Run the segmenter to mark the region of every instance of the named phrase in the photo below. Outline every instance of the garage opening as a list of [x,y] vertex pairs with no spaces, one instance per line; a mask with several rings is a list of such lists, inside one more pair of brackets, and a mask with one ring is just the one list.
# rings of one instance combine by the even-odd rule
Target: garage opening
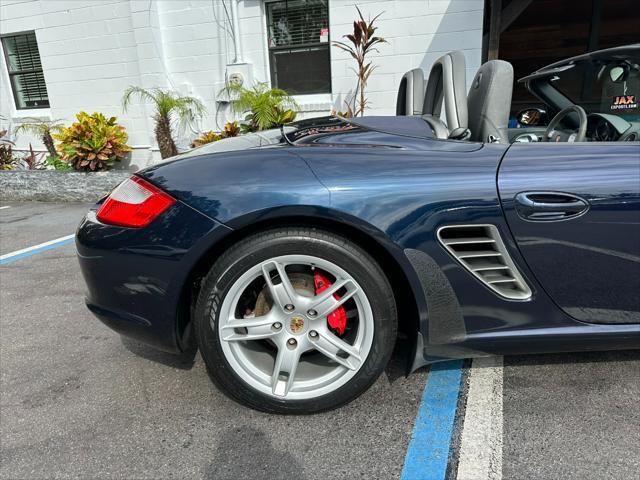
[[[545,0],[485,0],[483,47],[483,61],[499,58],[510,62],[514,68],[514,78],[519,79],[544,66],[560,60],[597,50],[640,42],[640,11],[637,0],[599,0],[569,1]],[[511,117],[524,108],[542,106],[539,101],[528,92],[524,85],[516,82],[514,86]],[[591,76],[585,71],[585,78],[575,80],[584,86],[575,103],[583,103],[589,94],[588,83]]]

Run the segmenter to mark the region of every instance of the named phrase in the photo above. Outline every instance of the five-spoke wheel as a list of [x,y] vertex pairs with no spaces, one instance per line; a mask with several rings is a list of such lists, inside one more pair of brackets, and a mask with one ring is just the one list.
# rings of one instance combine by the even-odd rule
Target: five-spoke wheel
[[[364,292],[351,275],[338,266],[321,258],[304,255],[287,255],[266,260],[252,267],[234,283],[223,301],[218,329],[223,350],[232,368],[255,388],[266,394],[294,399],[312,398],[332,391],[350,379],[360,367],[371,346],[374,332],[373,316],[370,304]],[[342,338],[328,325],[327,316],[342,306],[347,306],[349,315],[346,331]],[[308,287],[317,269],[334,280],[329,288],[318,294]],[[245,297],[255,298],[257,303],[261,294],[267,296],[267,310],[256,314],[256,306],[247,302]],[[273,355],[262,355],[255,352],[271,351]],[[324,358],[313,353],[321,353]]]
[[366,389],[384,368],[392,349],[396,329],[395,306],[390,286],[380,268],[366,253],[346,239],[313,229],[274,230],[257,235],[233,247],[218,260],[205,280],[199,300],[196,317],[199,346],[212,377],[232,397],[258,409],[278,412],[307,413],[331,408],[350,400]]

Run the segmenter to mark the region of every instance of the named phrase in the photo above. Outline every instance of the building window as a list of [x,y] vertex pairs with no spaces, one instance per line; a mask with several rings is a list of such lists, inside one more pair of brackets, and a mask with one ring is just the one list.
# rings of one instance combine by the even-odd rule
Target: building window
[[15,101],[16,108],[20,110],[25,109],[48,108],[49,102],[35,32],[30,32],[2,37],[2,41],[6,63]]
[[277,0],[266,4],[268,40],[272,86],[283,89],[292,95],[326,93],[331,93],[331,77],[330,70],[328,0]]

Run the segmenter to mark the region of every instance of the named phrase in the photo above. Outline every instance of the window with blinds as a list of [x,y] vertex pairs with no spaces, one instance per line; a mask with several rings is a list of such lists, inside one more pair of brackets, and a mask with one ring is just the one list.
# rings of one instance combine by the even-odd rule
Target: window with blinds
[[3,50],[17,109],[32,109],[49,107],[49,101],[35,33],[30,32],[2,37]]
[[266,2],[266,11],[271,80],[273,87],[281,88],[294,95],[306,94],[331,93],[329,38],[328,0],[278,0]]

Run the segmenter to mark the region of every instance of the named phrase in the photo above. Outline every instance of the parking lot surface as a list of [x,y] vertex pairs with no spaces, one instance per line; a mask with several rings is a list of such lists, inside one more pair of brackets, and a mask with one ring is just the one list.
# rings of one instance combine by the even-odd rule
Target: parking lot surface
[[[69,243],[0,266],[0,479],[68,478],[309,479],[466,478],[545,479],[640,478],[640,352],[622,352],[546,355],[483,359],[465,363],[445,468],[440,478],[419,458],[408,458],[422,451],[415,439],[428,438],[430,415],[425,409],[428,387],[435,385],[436,373],[425,368],[405,378],[400,353],[372,389],[354,402],[336,411],[310,416],[276,416],[259,413],[235,404],[211,385],[199,356],[192,360],[161,353],[118,336],[95,319],[83,305],[84,284],[76,262],[74,245]],[[11,208],[0,210],[0,256],[73,233],[87,205],[2,204]]]

